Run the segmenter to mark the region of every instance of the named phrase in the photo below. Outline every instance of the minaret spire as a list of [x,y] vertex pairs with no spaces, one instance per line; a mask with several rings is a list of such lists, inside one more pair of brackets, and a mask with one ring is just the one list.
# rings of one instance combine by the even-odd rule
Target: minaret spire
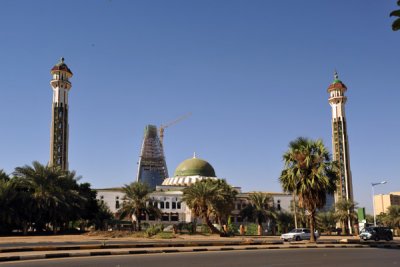
[[339,77],[336,69],[335,68],[334,75],[334,79],[335,81],[340,79],[339,78]]
[[50,157],[49,166],[57,166],[64,170],[68,170],[68,141],[69,137],[68,114],[68,93],[72,86],[69,80],[73,75],[71,71],[64,62],[63,56],[56,65],[51,70],[52,79],[50,82],[53,92],[52,111],[51,133],[50,142]]

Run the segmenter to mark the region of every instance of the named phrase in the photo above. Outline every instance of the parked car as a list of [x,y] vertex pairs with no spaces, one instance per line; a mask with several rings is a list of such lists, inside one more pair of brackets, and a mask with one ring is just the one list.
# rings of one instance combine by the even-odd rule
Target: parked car
[[[310,229],[306,228],[297,228],[295,229],[294,229],[288,233],[282,234],[280,238],[284,240],[285,241],[293,240],[297,241],[304,240],[309,240],[311,236],[311,234]],[[315,237],[318,238],[319,236],[318,232],[316,230],[315,235]]]
[[375,227],[366,227],[359,235],[361,240],[376,240],[374,241],[384,240],[388,241],[393,240],[393,234],[390,228],[384,227],[377,227],[373,226]]

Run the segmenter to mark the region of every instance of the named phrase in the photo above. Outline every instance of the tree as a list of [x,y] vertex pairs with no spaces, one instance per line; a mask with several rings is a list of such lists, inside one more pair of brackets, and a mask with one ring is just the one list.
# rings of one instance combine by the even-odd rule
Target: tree
[[43,165],[36,161],[34,161],[31,166],[26,165],[22,167],[17,167],[14,173],[15,177],[21,179],[25,182],[35,201],[36,210],[35,212],[36,218],[35,218],[40,230],[47,223],[51,223],[55,234],[57,231],[57,219],[64,210],[61,206],[63,205],[62,201],[63,201],[62,197],[63,191],[57,184],[59,177],[63,175],[61,168],[53,168]]
[[28,230],[29,226],[31,226],[33,222],[36,211],[36,203],[33,198],[32,193],[25,180],[18,178],[14,177],[10,180],[15,196],[11,204],[15,209],[14,214],[14,227],[22,229],[24,235],[27,235]]
[[10,180],[10,179],[9,175],[6,174],[3,169],[0,169],[0,181],[6,181]]
[[[161,213],[159,209],[153,205],[149,205],[150,201],[149,195],[151,191],[147,184],[139,182],[133,182],[132,184],[126,185],[122,188],[125,195],[123,198],[123,203],[121,207],[118,211],[120,219],[126,218],[128,215],[132,220],[134,230],[141,231],[141,217],[146,214],[153,215],[157,218],[161,216]],[[137,220],[138,225],[136,229],[136,220]],[[135,217],[137,219],[132,219]]]
[[374,222],[374,218],[373,215],[369,214],[367,214],[365,215],[366,223],[371,224],[375,223]]
[[294,228],[294,217],[291,213],[283,211],[276,213],[276,221],[278,228],[278,232],[281,233],[285,233],[289,231],[290,229]]
[[318,227],[322,230],[320,231],[327,232],[329,236],[330,234],[331,236],[332,228],[333,230],[336,226],[336,219],[334,211],[323,211],[317,213],[316,220]]
[[9,176],[0,168],[0,233],[8,232],[13,222],[13,218],[15,217],[15,206],[12,204],[16,197],[16,193],[10,180]]
[[95,229],[98,230],[107,230],[106,225],[107,227],[107,222],[111,221],[114,217],[108,206],[103,202],[101,201],[97,201],[97,206],[96,211],[90,221],[90,224],[94,225]]
[[79,193],[79,186],[76,181],[81,178],[76,176],[75,172],[64,171],[57,167],[51,167],[43,165],[36,161],[34,161],[31,166],[26,165],[22,167],[17,167],[14,172],[15,178],[18,182],[21,192],[29,192],[34,204],[30,212],[35,216],[32,220],[34,220],[36,229],[40,231],[47,224],[51,224],[54,233],[56,234],[59,226],[67,227],[68,221],[79,219],[79,211],[86,201]]
[[[216,184],[218,190],[217,195],[214,200],[214,203],[212,203],[212,213],[216,218],[220,225],[226,224],[231,213],[234,208],[234,202],[238,191],[233,188],[224,180],[214,180]],[[214,182],[209,181],[213,184]]]
[[308,227],[308,218],[306,214],[305,213],[305,209],[301,207],[299,207],[298,200],[297,202],[295,197],[294,196],[293,201],[290,202],[290,211],[293,215],[293,218],[295,223],[295,227],[298,228],[304,228]]
[[[102,206],[105,204],[100,202],[96,199],[97,192],[91,188],[89,183],[83,183],[79,185],[79,189],[78,187],[79,194],[85,201],[80,205],[79,210],[79,216],[82,220],[80,229],[84,229],[88,225],[94,224],[94,222],[99,218],[99,213],[103,213]],[[113,217],[112,212],[110,217]]]
[[[400,10],[395,10],[390,13],[391,18],[393,16],[398,18],[393,22],[392,27],[393,31],[395,31],[400,30]],[[397,3],[398,6],[400,6],[400,0],[398,0]]]
[[335,215],[336,219],[340,221],[342,228],[346,234],[349,233],[348,224],[345,222],[350,222],[358,220],[357,219],[357,214],[354,209],[357,209],[357,203],[356,203],[351,200],[343,199],[335,203]]
[[233,208],[233,202],[237,192],[223,180],[205,179],[196,182],[187,187],[183,191],[183,197],[182,199],[193,212],[194,216],[202,218],[209,228],[212,233],[221,234],[221,233],[213,224],[211,220],[212,215],[220,219],[228,216]]
[[[328,193],[333,194],[336,187],[336,181],[338,177],[336,164],[331,161],[331,156],[321,140],[312,140],[302,137],[300,137],[290,143],[288,152],[284,153],[283,158],[285,165],[279,180],[285,192],[295,193],[298,197],[300,207],[305,208],[309,217],[310,229],[311,233],[314,233],[315,227],[315,218],[317,209],[323,208],[326,202],[326,196]],[[311,235],[310,242],[315,242],[315,236]]]
[[0,170],[0,227],[3,232],[9,232],[15,229],[22,230],[25,235],[30,227],[39,231],[52,229],[55,234],[59,229],[62,230],[74,227],[82,219],[87,222],[96,216],[94,215],[99,209],[96,199],[96,192],[90,188],[90,183],[77,184],[81,177],[76,175],[75,171],[64,171],[57,167],[50,167],[34,161],[31,166],[26,165],[22,167],[16,167],[12,177],[9,177],[4,171]]
[[256,221],[258,225],[258,235],[262,235],[263,228],[262,225],[263,222],[267,222],[268,219],[272,220],[276,218],[276,214],[274,212],[272,201],[272,197],[268,194],[260,192],[256,192],[249,194],[250,205],[247,205],[241,212],[241,217]]
[[387,208],[387,212],[383,219],[384,224],[395,229],[397,228],[398,230],[400,227],[400,206],[398,205],[392,205]]
[[16,208],[14,204],[13,206],[14,201],[16,198],[16,193],[13,187],[13,183],[8,180],[2,179],[0,179],[0,233],[4,233],[9,231],[13,224],[15,216],[16,210]]

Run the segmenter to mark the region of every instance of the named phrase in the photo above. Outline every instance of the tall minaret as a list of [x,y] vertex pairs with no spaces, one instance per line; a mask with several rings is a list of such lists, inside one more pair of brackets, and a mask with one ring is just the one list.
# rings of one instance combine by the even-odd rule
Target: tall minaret
[[[345,112],[345,105],[347,98],[344,94],[347,90],[346,84],[339,80],[337,72],[335,71],[333,83],[328,87],[329,99],[329,103],[332,109],[332,138],[333,160],[337,161],[339,165],[340,178],[337,184],[335,195],[335,203],[342,199],[354,201],[353,196],[353,192],[352,179],[350,167],[349,149],[347,133],[347,128]],[[351,221],[348,222],[350,231],[351,231]]]
[[52,111],[52,118],[50,138],[50,157],[49,166],[59,166],[63,170],[68,170],[68,140],[69,136],[68,113],[68,93],[71,87],[71,84],[69,80],[73,75],[71,71],[64,62],[64,58],[61,58],[59,62],[51,69],[52,79],[50,82],[53,90]]

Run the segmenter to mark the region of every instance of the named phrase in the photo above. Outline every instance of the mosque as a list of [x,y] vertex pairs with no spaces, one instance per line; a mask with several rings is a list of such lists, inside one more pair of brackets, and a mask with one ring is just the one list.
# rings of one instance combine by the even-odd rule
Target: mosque
[[[224,179],[216,176],[215,168],[205,160],[198,158],[194,155],[193,157],[185,160],[179,164],[175,170],[174,175],[165,179],[161,185],[157,185],[155,191],[150,194],[151,199],[162,212],[162,217],[157,219],[153,217],[146,215],[142,217],[142,222],[153,223],[162,223],[166,225],[176,224],[180,222],[193,222],[195,218],[190,210],[182,200],[183,194],[183,189],[198,181],[206,179]],[[107,204],[114,215],[120,207],[124,195],[121,188],[115,188],[111,189],[97,189],[97,198]],[[242,192],[240,187],[234,187],[238,192],[234,207],[231,216],[233,222],[239,224],[244,222],[240,215],[240,211],[249,204],[248,196],[252,192]],[[271,195],[273,204],[275,209],[289,212],[292,199],[292,195],[284,193],[277,193],[265,192]]]
[[[150,196],[162,212],[161,221],[166,224],[172,224],[180,222],[191,222],[195,219],[190,210],[182,200],[184,188],[198,181],[206,179],[223,179],[216,176],[216,172],[210,163],[195,156],[185,160],[177,167],[172,177],[168,177],[168,173],[163,148],[163,130],[171,124],[162,126],[158,137],[156,126],[150,125],[146,126],[138,168],[137,181],[146,182],[151,188],[155,189]],[[70,80],[73,74],[62,58],[51,70],[52,78],[50,82],[53,91],[51,132],[50,143],[50,157],[49,166],[57,166],[64,170],[68,170],[68,147],[69,135],[68,114],[69,110],[68,95],[72,86]],[[335,201],[342,199],[353,200],[353,192],[350,166],[345,109],[347,98],[345,94],[347,88],[335,72],[333,83],[328,88],[329,100],[332,110],[332,127],[333,159],[339,162],[340,172],[340,177],[335,195]],[[124,194],[121,188],[109,188],[107,189],[97,189],[97,198],[108,206],[115,215],[123,202]],[[238,193],[231,216],[233,223],[241,223],[240,211],[249,203],[248,199],[251,192],[243,193],[240,187],[235,187]],[[279,211],[290,211],[292,195],[284,193],[276,193],[266,192],[272,197],[273,206]],[[147,216],[142,220],[150,223],[161,220]],[[348,223],[350,230],[352,224],[349,219]],[[328,205],[333,205],[333,200]],[[176,123],[179,119],[171,123]]]

